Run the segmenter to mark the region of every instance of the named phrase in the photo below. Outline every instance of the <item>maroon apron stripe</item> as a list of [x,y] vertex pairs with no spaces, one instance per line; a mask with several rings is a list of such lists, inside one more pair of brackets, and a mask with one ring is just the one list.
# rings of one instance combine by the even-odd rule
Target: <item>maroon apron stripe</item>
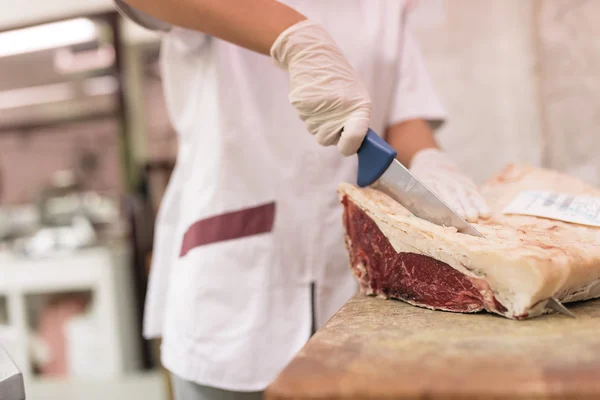
[[275,208],[275,203],[271,202],[260,206],[240,210],[211,217],[193,223],[188,229],[184,235],[180,253],[180,257],[185,256],[191,249],[208,244],[229,240],[242,238],[248,236],[271,232],[274,224]]

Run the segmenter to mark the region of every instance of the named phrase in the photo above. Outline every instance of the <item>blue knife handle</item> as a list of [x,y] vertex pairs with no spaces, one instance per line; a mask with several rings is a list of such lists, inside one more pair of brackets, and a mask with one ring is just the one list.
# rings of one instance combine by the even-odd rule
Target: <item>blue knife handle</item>
[[375,182],[387,169],[397,155],[397,152],[372,130],[369,128],[365,138],[357,152],[358,158],[358,174],[357,183],[359,187],[365,187]]

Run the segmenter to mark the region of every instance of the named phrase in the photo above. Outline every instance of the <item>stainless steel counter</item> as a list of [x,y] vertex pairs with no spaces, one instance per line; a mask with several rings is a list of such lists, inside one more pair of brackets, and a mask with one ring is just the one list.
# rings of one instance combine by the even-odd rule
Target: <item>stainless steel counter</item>
[[0,400],[25,400],[25,393],[22,373],[20,371],[14,363],[5,349],[0,346]]

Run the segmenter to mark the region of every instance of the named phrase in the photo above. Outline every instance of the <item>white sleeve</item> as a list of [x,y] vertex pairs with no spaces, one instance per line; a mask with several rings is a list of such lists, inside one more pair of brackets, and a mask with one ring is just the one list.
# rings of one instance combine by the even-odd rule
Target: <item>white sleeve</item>
[[392,96],[393,102],[388,122],[389,126],[412,119],[421,118],[427,120],[434,130],[442,125],[446,118],[446,112],[439,99],[434,89],[432,80],[425,68],[417,43],[410,33],[406,33],[403,39],[403,48],[400,57],[395,90]]
[[134,8],[122,0],[114,0],[115,5],[120,14],[136,23],[141,26],[147,29],[155,31],[168,31],[172,28],[169,24],[159,20]]

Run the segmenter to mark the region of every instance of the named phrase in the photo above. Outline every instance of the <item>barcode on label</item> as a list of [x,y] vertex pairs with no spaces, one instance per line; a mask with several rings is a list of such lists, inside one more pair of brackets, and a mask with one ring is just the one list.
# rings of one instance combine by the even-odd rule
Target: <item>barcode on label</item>
[[537,191],[522,191],[503,211],[504,214],[514,214],[535,216],[591,226],[600,227],[600,197],[584,196],[575,196],[568,194],[555,192]]

